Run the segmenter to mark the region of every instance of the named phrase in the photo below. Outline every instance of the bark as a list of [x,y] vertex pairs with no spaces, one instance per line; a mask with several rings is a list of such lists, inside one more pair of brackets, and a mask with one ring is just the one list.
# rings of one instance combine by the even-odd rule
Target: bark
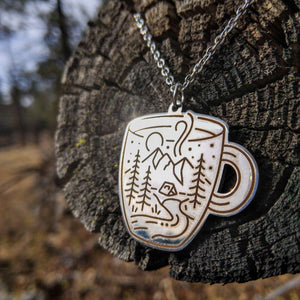
[[299,9],[294,1],[267,0],[255,2],[186,93],[186,109],[219,117],[228,123],[230,130],[229,140],[241,144],[253,154],[259,167],[260,181],[256,197],[244,211],[230,218],[210,216],[198,235],[188,247],[178,253],[168,253],[143,246],[130,237],[124,226],[120,209],[118,193],[118,164],[124,130],[128,121],[138,116],[167,110],[171,100],[169,92],[135,25],[132,14],[137,11],[145,15],[146,21],[161,50],[162,54],[177,80],[183,80],[186,73],[201,56],[234,13],[240,1],[187,0],[183,1],[124,1],[110,1],[95,23],[90,22],[89,33],[67,64],[63,78],[64,94],[61,99],[56,142],[57,168],[69,206],[87,229],[99,235],[99,244],[122,260],[133,261],[143,270],[152,270],[170,264],[170,276],[179,280],[209,282],[242,282],[285,273],[296,273],[300,271],[299,236],[299,158],[297,150],[299,127],[299,88],[298,84],[299,52]]

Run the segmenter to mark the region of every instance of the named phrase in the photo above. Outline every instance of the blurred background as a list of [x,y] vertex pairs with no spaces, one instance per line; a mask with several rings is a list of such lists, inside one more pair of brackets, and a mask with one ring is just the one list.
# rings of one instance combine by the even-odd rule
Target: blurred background
[[58,102],[61,92],[60,81],[65,63],[87,31],[87,21],[97,18],[97,11],[109,2],[98,0],[0,0],[0,7],[0,300],[14,299],[151,299],[288,299],[295,300],[300,299],[300,281],[298,276],[287,275],[241,284],[214,285],[195,283],[178,282],[168,277],[168,266],[158,271],[146,272],[141,271],[132,263],[125,263],[114,257],[97,245],[97,235],[87,232],[81,224],[71,215],[59,186],[55,171],[54,146],[53,136],[55,131]]

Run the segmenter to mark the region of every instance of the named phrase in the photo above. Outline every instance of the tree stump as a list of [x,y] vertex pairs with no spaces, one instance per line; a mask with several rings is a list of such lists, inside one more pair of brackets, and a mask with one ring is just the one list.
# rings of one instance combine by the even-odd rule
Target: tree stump
[[299,90],[297,74],[299,66],[299,9],[294,1],[267,0],[255,2],[250,8],[186,93],[185,109],[218,117],[226,122],[230,129],[229,140],[241,144],[253,154],[259,167],[260,179],[256,196],[244,211],[230,218],[210,216],[194,240],[182,251],[171,253],[152,249],[142,245],[129,236],[122,219],[118,193],[118,163],[124,131],[128,122],[136,117],[152,113],[167,111],[171,101],[170,93],[136,26],[133,16],[133,12],[141,12],[160,50],[176,80],[181,80],[222,30],[241,2],[230,0],[223,1],[201,0],[168,1],[154,0],[132,1],[121,0],[109,2],[108,6],[100,12],[97,21],[89,23],[89,33],[67,64],[63,78],[64,93],[61,98],[56,141],[57,171],[63,185],[67,201],[75,217],[79,218],[87,229],[99,235],[99,244],[124,261],[134,261],[142,270],[152,270],[169,265],[171,277],[179,280],[216,283],[241,282],[287,273],[296,273],[300,271],[299,231],[299,158],[297,150],[299,127]]

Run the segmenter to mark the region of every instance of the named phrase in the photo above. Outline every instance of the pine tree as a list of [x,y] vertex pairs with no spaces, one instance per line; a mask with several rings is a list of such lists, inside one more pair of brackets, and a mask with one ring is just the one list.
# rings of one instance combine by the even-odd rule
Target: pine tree
[[141,189],[142,195],[137,196],[141,198],[143,198],[139,201],[136,202],[142,205],[141,209],[143,212],[144,206],[145,205],[150,206],[149,202],[148,204],[147,202],[147,198],[148,200],[152,199],[148,196],[148,192],[149,194],[150,192],[149,188],[151,187],[150,181],[151,181],[150,173],[151,175],[150,167],[149,165],[147,172],[146,170],[146,175],[143,179],[145,180],[142,184],[144,187]]
[[195,185],[189,188],[192,190],[196,190],[195,191],[193,195],[193,200],[190,201],[190,203],[193,203],[193,207],[195,210],[196,206],[197,205],[201,205],[201,202],[198,201],[198,198],[206,199],[204,198],[206,197],[201,195],[201,191],[205,193],[205,189],[200,185],[204,185],[205,183],[203,179],[202,178],[206,175],[202,172],[206,169],[205,168],[203,165],[205,162],[205,160],[203,158],[203,154],[202,152],[200,159],[196,162],[198,162],[198,165],[194,168],[198,171],[192,175],[196,176],[196,177],[193,181],[192,179],[193,184],[195,181]]
[[126,185],[130,187],[124,191],[129,192],[129,194],[125,196],[127,197],[129,201],[129,205],[131,205],[131,200],[136,198],[135,197],[134,194],[136,194],[139,192],[134,188],[138,188],[139,187],[137,183],[138,180],[137,175],[139,175],[138,168],[139,170],[140,157],[139,150],[138,150],[136,155],[135,156],[134,164],[131,171],[130,170],[131,177],[129,177],[130,182],[126,184]]

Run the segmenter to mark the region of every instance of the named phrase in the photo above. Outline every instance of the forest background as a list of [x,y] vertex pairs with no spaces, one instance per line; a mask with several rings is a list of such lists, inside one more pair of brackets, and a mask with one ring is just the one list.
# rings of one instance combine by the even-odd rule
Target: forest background
[[197,283],[176,282],[168,277],[168,267],[151,273],[138,270],[133,264],[122,262],[106,252],[97,245],[97,236],[87,232],[83,227],[71,214],[65,202],[55,170],[54,147],[53,137],[55,132],[58,104],[61,91],[60,81],[65,64],[88,29],[87,22],[97,18],[97,11],[110,1],[92,0],[85,1],[75,0],[1,0],[0,5],[0,213],[0,299],[172,299],[264,299],[288,299],[295,300],[300,299],[299,276],[286,275],[242,284],[212,285]]

